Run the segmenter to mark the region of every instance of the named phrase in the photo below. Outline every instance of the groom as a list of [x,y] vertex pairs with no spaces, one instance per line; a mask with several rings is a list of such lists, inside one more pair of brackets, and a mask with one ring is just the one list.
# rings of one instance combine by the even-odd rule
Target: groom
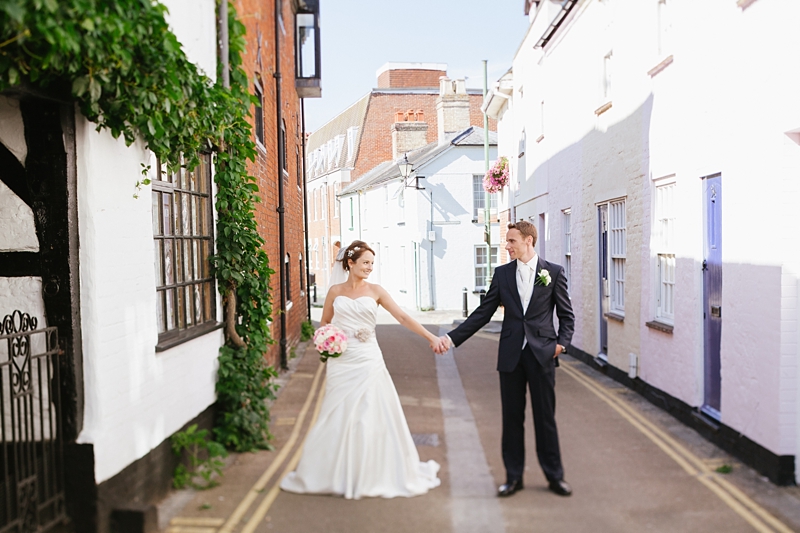
[[[481,304],[462,324],[442,338],[442,344],[459,346],[489,321],[499,305],[503,305],[505,310],[498,355],[503,422],[502,453],[507,474],[506,483],[498,488],[498,496],[509,496],[522,489],[525,458],[524,425],[526,401],[526,387],[530,388],[538,460],[553,492],[562,496],[570,496],[573,490],[564,480],[555,416],[555,367],[559,365],[557,358],[570,343],[574,329],[574,318],[563,268],[538,257],[534,249],[537,238],[536,227],[527,220],[508,225],[506,250],[514,261],[496,268],[490,287]],[[555,331],[553,319],[554,308],[559,319],[559,332]]]

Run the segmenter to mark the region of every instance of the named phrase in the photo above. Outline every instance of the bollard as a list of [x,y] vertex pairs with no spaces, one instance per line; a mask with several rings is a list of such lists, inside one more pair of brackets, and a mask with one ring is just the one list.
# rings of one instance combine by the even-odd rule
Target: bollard
[[317,304],[317,287],[316,283],[314,283],[313,288],[313,303],[316,304]]
[[485,296],[486,295],[486,291],[485,289],[481,289],[479,297],[480,299],[480,304],[482,304]]
[[463,290],[463,303],[462,316],[466,318],[468,315],[468,291],[466,287],[464,287]]

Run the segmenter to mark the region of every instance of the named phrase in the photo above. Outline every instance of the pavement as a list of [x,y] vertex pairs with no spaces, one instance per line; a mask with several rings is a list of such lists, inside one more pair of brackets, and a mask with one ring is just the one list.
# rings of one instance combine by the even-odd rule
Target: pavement
[[[571,357],[563,355],[556,379],[557,415],[566,479],[573,487],[574,495],[566,499],[549,492],[536,460],[531,419],[526,422],[528,459],[523,490],[509,498],[497,498],[495,490],[505,477],[500,450],[501,419],[498,377],[495,368],[499,329],[496,322],[447,355],[435,357],[424,340],[404,329],[381,309],[377,335],[422,460],[434,459],[441,464],[442,486],[415,498],[347,500],[331,496],[296,495],[279,491],[278,482],[297,465],[304,436],[317,415],[324,389],[324,367],[311,346],[300,345],[288,371],[281,376],[282,388],[272,407],[273,451],[232,455],[220,485],[207,491],[177,491],[159,507],[160,527],[168,533],[312,533],[434,532],[439,533],[594,532],[800,532],[800,488],[775,486],[633,392]],[[411,313],[437,335],[448,331],[462,317],[458,312]],[[715,472],[722,464],[733,467],[729,475]],[[319,319],[320,309],[313,309],[312,318]]]

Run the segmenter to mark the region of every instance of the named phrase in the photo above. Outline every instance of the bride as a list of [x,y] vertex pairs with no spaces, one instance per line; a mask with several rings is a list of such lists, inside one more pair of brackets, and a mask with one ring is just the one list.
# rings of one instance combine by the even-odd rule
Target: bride
[[347,281],[330,287],[324,305],[321,325],[334,324],[348,335],[348,347],[340,357],[328,359],[325,396],[316,425],[308,432],[299,466],[282,481],[281,488],[289,492],[341,495],[348,499],[367,497],[409,497],[423,494],[440,484],[437,474],[439,466],[435,461],[421,462],[407,424],[395,387],[387,370],[375,334],[377,309],[380,304],[409,330],[427,339],[435,352],[443,350],[440,340],[402,310],[381,286],[366,281],[373,269],[374,251],[363,241],[355,241],[346,248],[341,266],[350,273]]

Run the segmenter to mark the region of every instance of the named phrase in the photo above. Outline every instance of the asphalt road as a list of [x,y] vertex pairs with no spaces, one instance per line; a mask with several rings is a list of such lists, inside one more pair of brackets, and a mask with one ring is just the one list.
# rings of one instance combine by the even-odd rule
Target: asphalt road
[[[481,332],[453,352],[437,359],[424,341],[396,324],[379,324],[377,334],[422,460],[434,459],[441,464],[442,486],[416,498],[345,500],[339,497],[299,495],[281,492],[276,484],[296,463],[303,437],[312,421],[324,386],[324,369],[311,349],[294,362],[294,370],[272,408],[275,451],[236,455],[231,461],[219,488],[172,497],[172,512],[164,505],[164,525],[170,533],[269,532],[311,533],[438,532],[468,533],[477,532],[708,532],[791,531],[800,529],[800,496],[796,488],[775,488],[644,400],[577,361],[564,357],[556,378],[557,415],[566,479],[575,491],[568,499],[549,492],[536,460],[531,419],[526,422],[528,459],[524,490],[509,498],[496,498],[495,489],[505,479],[500,450],[501,419],[498,376],[495,370],[498,334]],[[734,473],[726,477],[713,470],[722,463],[734,465]],[[431,332],[447,331],[448,327],[430,324]]]

